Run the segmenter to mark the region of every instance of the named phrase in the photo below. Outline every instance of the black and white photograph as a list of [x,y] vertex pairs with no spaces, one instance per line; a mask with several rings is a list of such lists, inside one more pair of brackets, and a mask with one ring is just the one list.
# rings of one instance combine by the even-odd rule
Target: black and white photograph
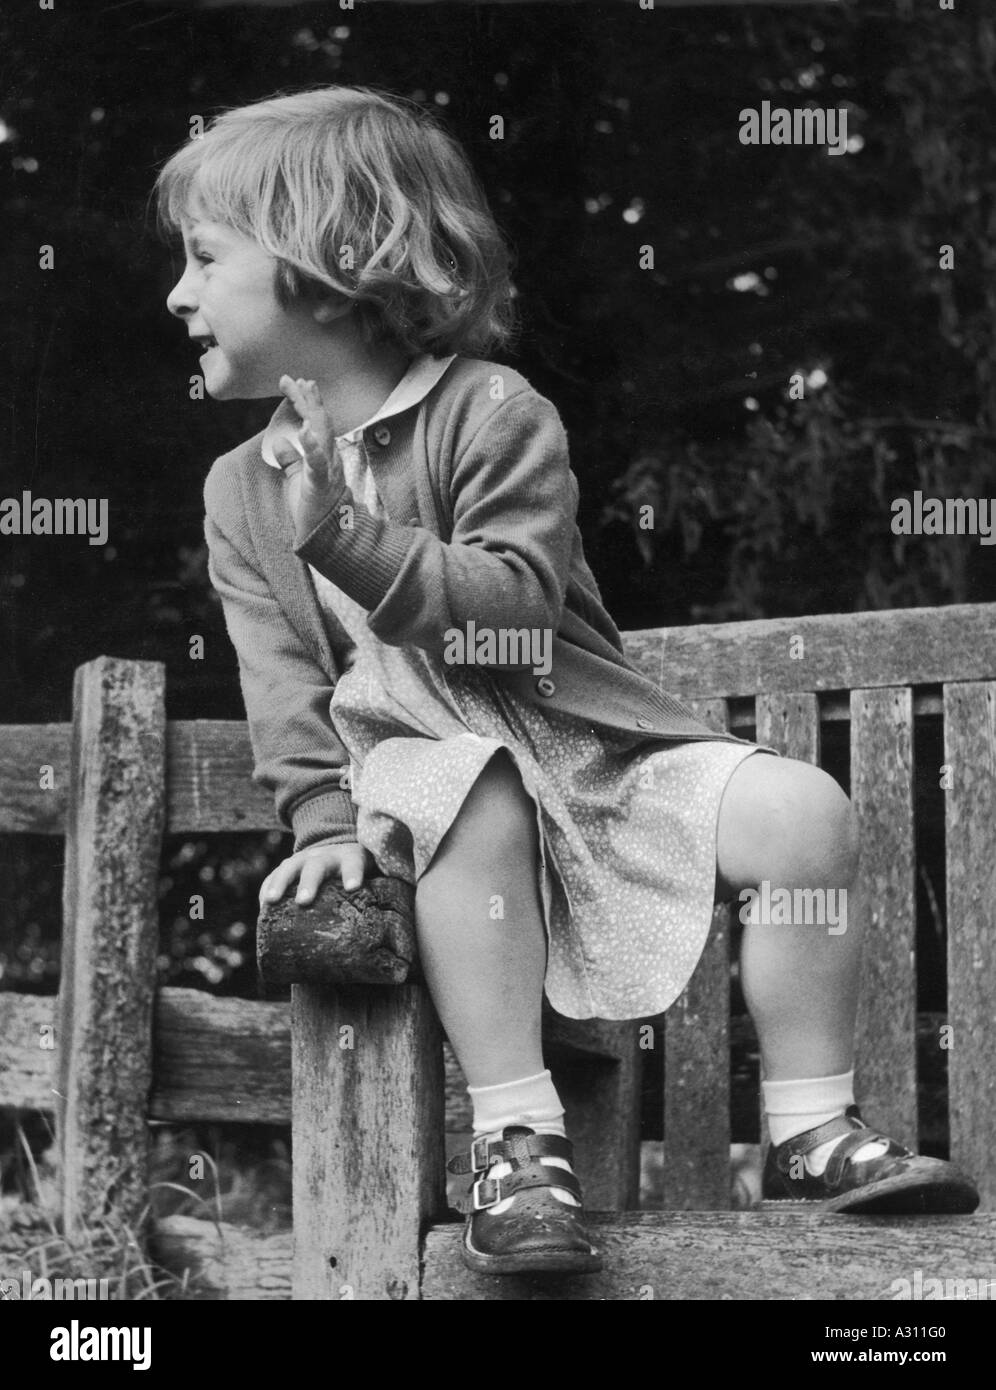
[[188,1315],[160,1303],[268,1303],[183,1363],[185,1375],[254,1369],[251,1339],[290,1329],[302,1357],[325,1345],[325,1322],[272,1304],[383,1301],[653,1301],[720,1304],[728,1335],[689,1353],[688,1367],[746,1370],[761,1333],[763,1367],[797,1371],[823,1362],[970,1367],[983,1347],[974,1315],[949,1305],[996,1298],[996,12],[970,0],[10,0],[0,15],[3,400],[0,508],[0,1295],[26,1362],[179,1374]]

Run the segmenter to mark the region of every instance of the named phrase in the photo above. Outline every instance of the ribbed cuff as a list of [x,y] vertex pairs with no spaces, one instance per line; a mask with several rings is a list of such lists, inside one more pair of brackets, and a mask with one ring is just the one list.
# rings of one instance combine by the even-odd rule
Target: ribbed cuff
[[[372,515],[365,507],[352,501],[352,493],[347,489],[327,515],[302,542],[294,544],[295,552],[355,601],[370,612],[378,607],[395,581],[407,557],[412,541],[409,528],[398,527]],[[352,526],[340,528],[338,510],[344,501],[353,507]]]
[[343,790],[333,789],[318,793],[297,803],[289,813],[295,839],[294,848],[295,852],[319,841],[325,841],[329,843],[356,841],[355,808],[349,793]]

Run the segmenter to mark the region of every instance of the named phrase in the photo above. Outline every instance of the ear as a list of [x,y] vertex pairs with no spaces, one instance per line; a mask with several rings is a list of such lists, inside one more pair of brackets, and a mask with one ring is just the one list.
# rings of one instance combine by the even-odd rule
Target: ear
[[328,324],[344,318],[352,310],[352,301],[342,296],[329,296],[313,304],[311,310],[312,315],[316,322],[323,324]]

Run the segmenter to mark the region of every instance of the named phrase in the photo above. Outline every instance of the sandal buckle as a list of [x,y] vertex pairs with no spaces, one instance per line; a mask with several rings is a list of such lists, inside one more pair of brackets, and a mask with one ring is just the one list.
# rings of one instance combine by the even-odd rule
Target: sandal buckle
[[[475,1173],[485,1173],[491,1161],[488,1152],[488,1142],[486,1137],[480,1137],[472,1140],[470,1152],[471,1171]],[[479,1146],[481,1146],[479,1157]]]
[[485,1179],[482,1175],[473,1185],[471,1192],[474,1212],[489,1209],[502,1200],[500,1178],[489,1180],[493,1182],[496,1194],[492,1200],[487,1202],[481,1202],[479,1194],[479,1187]]

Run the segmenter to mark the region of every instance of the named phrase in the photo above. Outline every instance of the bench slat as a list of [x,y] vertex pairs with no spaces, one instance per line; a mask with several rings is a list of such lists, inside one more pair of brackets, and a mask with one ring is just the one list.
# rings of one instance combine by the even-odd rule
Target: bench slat
[[856,1038],[855,1095],[868,1122],[913,1147],[918,1141],[915,1011],[915,849],[914,845],[912,703],[908,688],[852,691],[851,795],[860,826],[861,870],[867,925],[861,971]]
[[[800,684],[813,691],[904,686],[992,678],[992,634],[996,621],[996,604],[967,604],[939,607],[810,616],[637,631],[622,634],[626,653],[651,680],[682,698],[724,698],[799,690]],[[800,649],[791,639],[803,638],[803,660],[792,654]]]
[[996,1074],[992,1056],[996,998],[996,863],[992,832],[996,821],[996,682],[946,685],[944,758],[952,783],[946,791],[947,938],[949,1022],[952,1026],[948,1055],[951,1157],[966,1168],[980,1187],[984,1209],[996,1209]]
[[207,720],[203,721],[175,721],[168,726],[167,749],[167,827],[170,832],[205,833],[216,831],[252,831],[282,829],[276,816],[271,793],[252,783],[253,757],[246,723],[232,721]]
[[[237,720],[169,721],[166,732],[167,833],[205,833],[281,829],[270,792],[252,783],[253,758],[246,724]],[[69,773],[71,724],[15,725],[0,728],[0,833],[64,834]],[[40,767],[52,766],[54,786],[50,789],[40,787]]]
[[903,1298],[993,1298],[996,1293],[992,1256],[996,1217],[845,1217],[810,1212],[765,1210],[741,1212],[651,1212],[592,1217],[593,1235],[605,1255],[605,1271],[580,1278],[494,1278],[467,1271],[460,1257],[460,1227],[443,1225],[430,1226],[425,1239],[422,1296],[426,1301],[555,1301],[828,1300],[893,1300]]
[[[730,1207],[730,1054],[729,1031],[730,933],[728,908],[715,910],[709,937],[690,983],[664,1016],[664,1123],[663,1206],[672,1209],[724,1210]],[[708,701],[695,704],[696,716],[720,732],[727,728],[727,713],[724,701]]]

